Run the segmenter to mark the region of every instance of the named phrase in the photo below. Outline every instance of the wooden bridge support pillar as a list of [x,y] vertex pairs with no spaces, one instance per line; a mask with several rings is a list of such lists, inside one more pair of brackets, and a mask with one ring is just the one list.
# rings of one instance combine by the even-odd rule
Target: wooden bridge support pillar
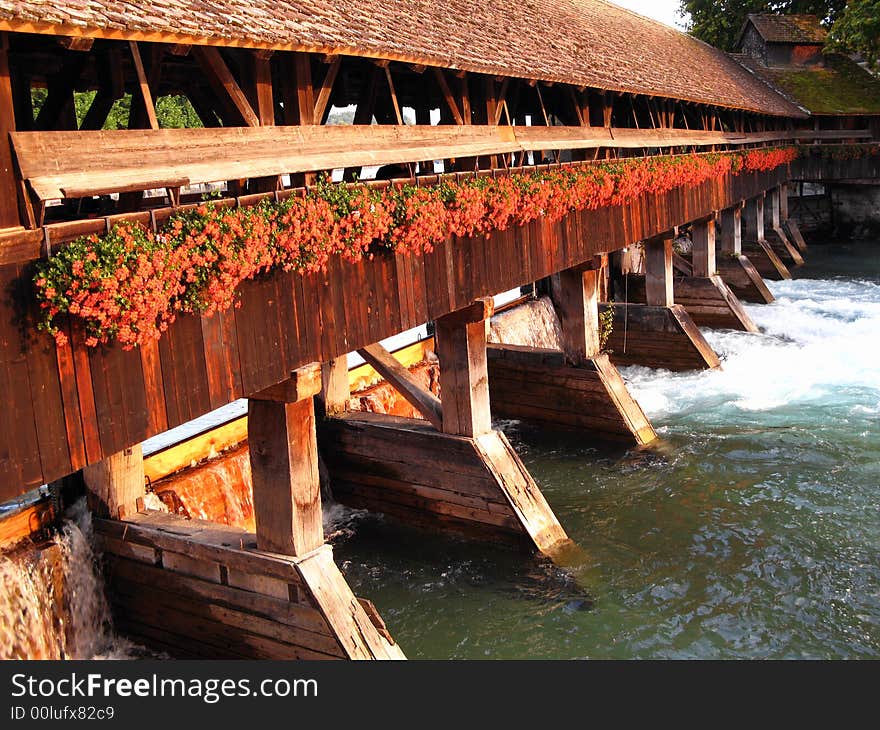
[[608,343],[612,361],[617,365],[638,365],[675,370],[714,368],[720,365],[719,359],[684,308],[674,302],[674,287],[672,269],[672,238],[670,233],[645,241],[645,283],[644,304],[630,302],[603,304],[603,311],[612,310],[613,328]]
[[691,231],[692,239],[693,277],[712,277],[716,272],[716,230],[714,217],[692,223]]
[[790,272],[777,253],[767,240],[765,234],[764,194],[746,201],[744,220],[743,243],[745,252],[757,270],[765,278],[774,280],[791,279]]
[[780,186],[768,191],[768,203],[765,207],[765,232],[768,241],[784,262],[791,266],[799,266],[803,264],[804,260],[798,248],[792,243],[782,225],[781,210],[781,197]]
[[693,276],[675,277],[675,300],[682,305],[698,326],[733,329],[743,331],[757,332],[757,327],[748,315],[739,300],[717,273],[715,217],[693,222],[691,226],[693,262]]
[[805,253],[807,249],[807,245],[799,228],[797,223],[793,220],[789,219],[788,194],[788,184],[784,183],[779,186],[779,207],[780,221],[783,228],[788,235],[789,240],[797,247],[801,254]]
[[[142,644],[176,657],[206,659],[404,659],[371,602],[355,597],[335,563],[330,546],[324,544],[321,501],[318,476],[313,397],[321,389],[321,368],[315,364],[296,370],[289,379],[249,398],[248,441],[252,475],[256,536],[239,528],[128,506],[144,493],[144,470],[140,447],[129,449],[83,471],[88,485],[104,506],[95,524],[98,543],[106,561],[110,601],[116,627]],[[108,514],[121,519],[100,519]]]
[[648,306],[670,307],[674,305],[674,293],[672,259],[672,236],[667,234],[645,240],[645,269],[646,275],[645,286],[646,302]]
[[358,352],[424,416],[425,420],[370,413],[348,413],[321,423],[320,443],[335,499],[350,506],[386,513],[410,524],[445,529],[492,541],[501,540],[529,546],[553,557],[571,543],[531,476],[503,434],[491,428],[486,336],[493,300],[486,299],[436,320],[435,348],[440,362],[441,401],[418,385],[398,362],[378,344]]
[[435,349],[440,362],[440,381],[442,416],[442,432],[449,434],[468,437],[476,437],[492,431],[486,350],[487,332],[493,308],[491,299],[483,299],[464,309],[440,318],[435,323]]
[[721,254],[716,261],[719,274],[724,282],[739,300],[748,302],[771,303],[774,299],[763,278],[742,250],[742,218],[743,204],[721,210],[719,218]]
[[595,438],[622,441],[639,445],[648,443],[657,437],[652,426],[628,391],[617,369],[600,350],[598,307],[599,270],[575,266],[551,277],[551,297],[560,320],[563,351],[513,345],[490,345],[489,350],[489,382],[493,412],[497,415],[555,427],[576,428]]
[[84,468],[82,473],[88,494],[88,500],[91,511],[101,517],[110,517],[114,519],[123,519],[138,512],[141,501],[145,495],[145,478],[141,445],[137,445],[107,457],[101,461]]
[[258,550],[296,556],[304,555],[324,544],[313,396],[321,391],[321,368],[317,363],[294,371],[291,379],[251,397],[248,410],[248,440],[253,486],[253,498]]
[[738,256],[742,254],[742,204],[721,210],[719,215],[720,229],[720,245],[722,254],[730,256]]

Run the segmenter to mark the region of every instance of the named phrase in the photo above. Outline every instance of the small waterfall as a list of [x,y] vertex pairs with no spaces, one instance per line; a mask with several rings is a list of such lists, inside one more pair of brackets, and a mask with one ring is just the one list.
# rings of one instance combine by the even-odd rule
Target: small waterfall
[[560,323],[552,303],[548,297],[542,297],[535,300],[531,300],[495,315],[491,319],[488,341],[490,342],[560,350],[563,349]]
[[38,547],[33,546],[19,547],[9,554],[0,556],[0,581],[5,589],[0,594],[0,659],[71,659],[120,658],[129,654],[134,647],[113,634],[99,566],[92,545],[92,521],[84,500],[80,500],[68,513],[61,529],[50,544]]

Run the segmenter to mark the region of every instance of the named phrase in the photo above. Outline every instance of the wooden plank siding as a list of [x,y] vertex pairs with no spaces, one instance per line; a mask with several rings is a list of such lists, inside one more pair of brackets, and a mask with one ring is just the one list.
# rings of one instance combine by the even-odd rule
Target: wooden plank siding
[[70,348],[55,348],[48,336],[36,333],[28,269],[18,264],[0,266],[0,370],[6,401],[0,423],[0,499],[7,499],[111,454],[237,398],[244,397],[284,380],[292,370],[314,361],[325,362],[395,334],[412,325],[450,313],[482,297],[491,296],[585,262],[595,254],[615,250],[738,203],[788,180],[786,168],[704,182],[694,189],[647,196],[625,208],[616,207],[577,213],[554,225],[542,220],[473,240],[452,238],[428,255],[404,257],[383,254],[356,264],[334,263],[325,274],[301,275],[277,272],[242,285],[241,307],[212,320],[190,316],[178,319],[151,353],[123,352],[117,347],[86,350],[74,327]]

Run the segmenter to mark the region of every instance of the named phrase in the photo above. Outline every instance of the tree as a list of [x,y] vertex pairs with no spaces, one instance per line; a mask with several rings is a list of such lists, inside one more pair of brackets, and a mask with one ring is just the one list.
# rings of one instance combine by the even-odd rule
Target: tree
[[831,28],[827,49],[845,53],[857,53],[862,55],[870,67],[880,72],[880,0],[850,0],[842,13]]
[[[733,51],[741,29],[749,13],[810,14],[816,15],[824,25],[829,26],[842,14],[847,0],[680,0],[680,13],[686,17],[691,16],[686,30],[693,36],[725,51]],[[861,0],[863,4],[876,6],[878,0]]]
[[[187,98],[181,95],[159,97],[155,102],[157,119],[161,128],[199,128],[204,126]],[[113,104],[102,128],[110,130],[128,128],[132,96],[126,94]],[[74,92],[74,101],[77,125],[81,125],[96,95],[95,91]],[[47,89],[35,87],[31,91],[32,104],[36,118],[47,97]]]

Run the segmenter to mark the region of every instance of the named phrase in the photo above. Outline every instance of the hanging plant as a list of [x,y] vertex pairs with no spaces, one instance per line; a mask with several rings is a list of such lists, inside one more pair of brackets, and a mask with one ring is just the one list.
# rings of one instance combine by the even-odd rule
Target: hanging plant
[[34,282],[42,317],[38,327],[65,343],[59,319],[67,314],[81,320],[89,347],[117,341],[125,350],[158,338],[180,313],[211,314],[235,306],[239,283],[275,268],[304,273],[324,270],[332,255],[354,263],[383,249],[405,254],[429,253],[451,234],[468,238],[543,219],[555,222],[572,212],[626,204],[646,193],[664,193],[743,171],[771,170],[796,158],[796,148],[776,148],[741,152],[630,159],[451,181],[428,187],[405,184],[383,188],[334,184],[323,178],[307,192],[279,202],[265,200],[252,207],[229,208],[210,201],[173,215],[157,234],[134,222],[119,222],[109,233],[79,238],[36,267]]

